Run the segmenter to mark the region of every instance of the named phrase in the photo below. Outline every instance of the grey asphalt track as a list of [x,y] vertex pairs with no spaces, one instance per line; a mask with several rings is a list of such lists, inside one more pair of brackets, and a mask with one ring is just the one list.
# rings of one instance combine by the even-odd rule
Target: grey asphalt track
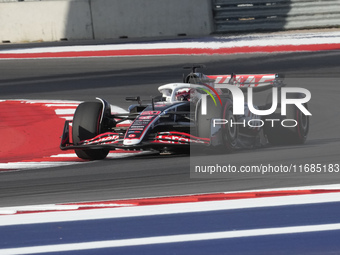
[[208,67],[204,72],[208,74],[234,73],[285,73],[287,82],[292,86],[308,88],[313,96],[308,107],[312,113],[310,134],[305,145],[299,146],[269,147],[253,150],[242,151],[227,155],[203,155],[192,157],[184,155],[155,155],[122,159],[116,159],[93,162],[87,164],[14,172],[0,172],[0,207],[8,206],[83,201],[189,194],[312,185],[323,184],[334,184],[340,182],[340,173],[282,173],[260,174],[242,173],[228,175],[223,178],[190,178],[190,164],[230,164],[238,167],[264,164],[283,165],[312,163],[329,164],[340,163],[339,105],[340,85],[340,51],[327,52],[266,54],[248,54],[217,56],[182,56],[58,59],[22,60],[0,60],[0,99],[38,99],[93,100],[96,96],[105,98],[112,104],[125,108],[130,104],[124,100],[125,96],[139,95],[143,98],[148,98],[152,95],[157,95],[157,87],[162,84],[181,81],[182,77],[182,65],[190,63],[203,63]]

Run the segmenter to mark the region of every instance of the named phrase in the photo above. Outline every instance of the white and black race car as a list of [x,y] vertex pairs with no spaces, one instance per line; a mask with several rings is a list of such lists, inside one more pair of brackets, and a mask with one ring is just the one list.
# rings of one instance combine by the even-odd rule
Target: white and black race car
[[[72,121],[65,122],[60,148],[64,150],[74,150],[78,157],[82,159],[95,160],[104,159],[111,150],[119,149],[130,150],[153,150],[159,152],[188,152],[192,146],[200,146],[229,153],[240,148],[254,148],[268,143],[275,145],[301,144],[305,142],[309,128],[309,116],[302,111],[301,106],[308,110],[306,99],[300,104],[286,104],[285,115],[282,115],[280,98],[281,90],[285,85],[282,77],[276,74],[218,75],[207,75],[197,72],[196,69],[205,67],[201,65],[193,65],[190,73],[184,77],[182,82],[163,85],[158,88],[160,95],[152,99],[150,103],[144,104],[140,97],[127,97],[126,100],[137,102],[131,105],[126,113],[112,113],[110,104],[103,99],[98,98],[93,102],[83,102],[77,108]],[[232,93],[233,89],[227,86],[233,86],[239,89],[247,99],[250,87],[252,93],[252,102],[246,102],[242,98],[238,104],[238,110],[235,114],[235,100],[240,99],[239,94]],[[290,97],[298,99],[306,97],[301,93],[290,93]],[[264,93],[268,94],[258,100],[255,95]],[[261,111],[270,113],[266,115],[257,115]],[[243,103],[241,109],[239,103]],[[276,88],[275,93],[272,88]]]

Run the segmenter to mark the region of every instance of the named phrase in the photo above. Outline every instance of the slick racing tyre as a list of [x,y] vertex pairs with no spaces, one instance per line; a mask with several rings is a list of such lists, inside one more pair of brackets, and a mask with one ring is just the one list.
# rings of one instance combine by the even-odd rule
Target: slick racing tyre
[[235,115],[233,113],[233,104],[231,99],[227,98],[224,103],[223,108],[222,115],[222,119],[226,120],[229,122],[228,123],[222,126],[222,137],[225,151],[228,153],[232,152],[236,149],[238,140],[238,136],[239,132],[238,125],[231,125],[231,123],[233,123],[237,122]]
[[207,97],[207,106],[206,113],[204,116],[202,113],[202,106],[201,108],[202,100],[198,101],[196,108],[196,121],[197,133],[198,137],[206,138],[210,138],[211,136],[211,123],[212,119],[220,119],[221,117],[221,107],[219,103],[216,106],[215,104],[211,97]]
[[[264,133],[267,137],[269,143],[273,145],[289,145],[302,144],[306,141],[309,130],[309,116],[307,116],[298,108],[294,105],[288,103],[286,111],[286,116],[282,116],[278,113],[271,114],[269,119],[275,119],[280,120],[273,123],[269,122],[264,125]],[[294,98],[299,98],[302,96],[296,93],[291,96]],[[302,105],[308,110],[307,102]],[[285,125],[290,127],[282,126],[282,120],[286,123]]]
[[[72,133],[73,141],[74,145],[78,145],[80,141],[93,138],[102,132],[100,124],[100,120],[103,107],[101,102],[84,102],[78,106],[74,115],[72,127]],[[76,149],[75,152],[79,158],[89,160],[100,160],[105,158],[110,151],[107,149],[90,149],[82,150]]]
[[231,98],[222,98],[223,108],[220,104],[216,98],[217,104],[216,106],[214,102],[211,97],[207,97],[207,111],[206,115],[201,115],[201,101],[198,102],[196,110],[196,116],[197,136],[205,138],[211,138],[211,125],[212,119],[221,119],[229,121],[227,124],[222,124],[222,131],[221,133],[222,137],[220,143],[223,146],[219,146],[218,149],[222,149],[223,152],[229,153],[235,150],[237,143],[239,134],[237,125],[233,125],[232,128],[229,123],[236,122],[236,118],[233,114],[232,108],[233,106]]

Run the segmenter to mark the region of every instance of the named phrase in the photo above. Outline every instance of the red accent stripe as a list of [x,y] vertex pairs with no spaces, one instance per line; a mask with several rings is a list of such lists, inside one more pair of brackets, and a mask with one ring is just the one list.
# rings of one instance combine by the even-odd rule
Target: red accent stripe
[[75,203],[71,205],[85,205],[89,204],[93,205],[98,204],[108,204],[112,203],[119,204],[125,204],[146,205],[170,204],[175,203],[201,202],[208,201],[231,200],[240,199],[258,198],[283,196],[300,195],[316,194],[329,193],[340,192],[338,189],[334,190],[325,190],[320,189],[316,190],[294,190],[270,191],[250,192],[228,193],[203,194],[187,196],[158,197],[154,198],[133,199],[123,200],[118,200],[101,202],[83,203]]
[[224,77],[222,77],[222,79],[218,82],[220,83],[224,83],[227,78],[232,78],[230,77],[232,76],[228,75]]
[[127,123],[123,124],[118,123],[116,126],[117,127],[130,127],[131,125],[131,123]]
[[70,205],[79,206],[79,209],[61,210],[57,210],[25,211],[19,211],[15,214],[34,213],[44,212],[63,211],[68,211],[85,210],[94,209],[113,208],[131,206],[141,206],[154,205],[175,204],[184,203],[201,202],[214,201],[231,200],[244,199],[259,198],[278,197],[285,196],[308,195],[317,194],[332,193],[336,193],[340,192],[339,189],[328,190],[324,189],[317,189],[313,190],[290,190],[266,191],[250,192],[228,193],[198,194],[200,195],[180,196],[162,197],[148,198],[135,199],[117,200],[103,201],[91,202],[73,203],[57,204],[60,205]]
[[96,57],[119,56],[127,56],[150,55],[202,55],[225,54],[248,53],[262,52],[266,53],[277,52],[285,52],[308,51],[340,50],[340,42],[335,44],[322,44],[300,45],[290,45],[268,46],[258,46],[242,47],[222,48],[215,49],[203,48],[186,48],[164,49],[140,49],[118,50],[85,51],[69,52],[56,52],[34,53],[0,53],[0,59],[19,58],[56,58],[79,57]]
[[181,132],[171,131],[167,131],[169,132],[161,132],[157,134],[162,135],[173,135],[171,134],[181,135],[196,139],[201,140],[210,141],[210,139],[208,138],[203,138],[195,136],[192,135],[187,133]]

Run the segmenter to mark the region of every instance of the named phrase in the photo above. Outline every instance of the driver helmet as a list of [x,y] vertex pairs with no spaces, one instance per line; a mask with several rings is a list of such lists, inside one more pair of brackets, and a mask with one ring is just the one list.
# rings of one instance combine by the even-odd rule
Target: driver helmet
[[187,88],[183,88],[185,89],[181,89],[176,92],[176,96],[175,97],[177,101],[190,101],[190,96],[193,91],[191,90],[193,89]]

